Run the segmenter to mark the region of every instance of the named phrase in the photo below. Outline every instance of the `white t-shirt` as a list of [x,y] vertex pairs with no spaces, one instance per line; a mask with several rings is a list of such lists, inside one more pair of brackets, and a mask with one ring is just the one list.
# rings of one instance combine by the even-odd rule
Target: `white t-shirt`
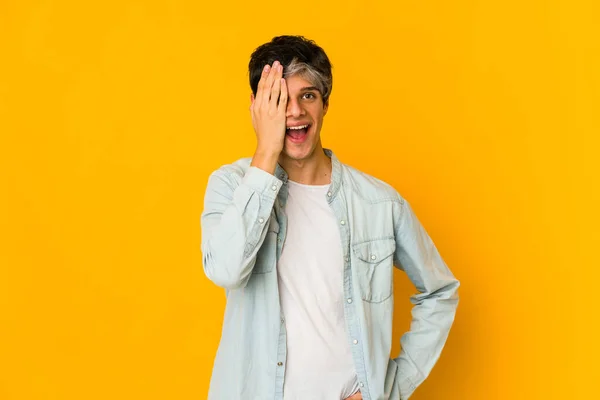
[[329,400],[344,399],[356,393],[359,389],[344,320],[343,301],[343,253],[336,219],[326,199],[329,185],[314,186],[301,184],[288,180],[289,190],[285,211],[288,219],[286,239],[277,267],[280,297],[287,335],[287,355],[284,385],[284,400]]

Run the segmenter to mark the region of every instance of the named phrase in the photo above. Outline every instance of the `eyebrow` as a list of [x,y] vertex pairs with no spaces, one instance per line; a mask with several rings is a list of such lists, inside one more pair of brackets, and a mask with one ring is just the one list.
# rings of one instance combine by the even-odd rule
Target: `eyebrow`
[[304,87],[299,90],[300,91],[318,91],[318,88],[314,86],[310,86],[308,87]]

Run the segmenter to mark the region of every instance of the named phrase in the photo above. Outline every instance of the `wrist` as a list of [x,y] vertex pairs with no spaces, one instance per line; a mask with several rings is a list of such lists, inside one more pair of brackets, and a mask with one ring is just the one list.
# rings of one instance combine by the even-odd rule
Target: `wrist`
[[274,175],[279,157],[280,151],[265,150],[261,149],[257,149],[252,159],[251,166],[259,168],[273,175]]

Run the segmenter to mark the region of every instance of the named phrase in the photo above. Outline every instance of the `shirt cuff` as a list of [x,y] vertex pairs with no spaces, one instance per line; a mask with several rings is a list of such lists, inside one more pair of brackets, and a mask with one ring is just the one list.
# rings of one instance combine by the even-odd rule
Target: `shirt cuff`
[[400,393],[400,399],[403,400],[407,400],[413,394],[416,389],[416,386],[409,377],[401,377],[401,379],[398,384],[399,389]]
[[257,167],[251,166],[247,171],[242,180],[242,183],[248,186],[262,196],[270,199],[275,200],[281,187],[284,183],[275,176]]

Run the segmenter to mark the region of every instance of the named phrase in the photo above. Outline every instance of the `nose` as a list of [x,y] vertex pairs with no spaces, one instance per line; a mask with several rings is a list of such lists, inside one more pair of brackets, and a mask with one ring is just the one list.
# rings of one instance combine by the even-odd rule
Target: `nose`
[[304,115],[304,110],[300,104],[296,99],[292,98],[288,98],[288,100],[286,112],[286,116],[287,118],[291,117],[293,118],[297,118],[303,115]]

